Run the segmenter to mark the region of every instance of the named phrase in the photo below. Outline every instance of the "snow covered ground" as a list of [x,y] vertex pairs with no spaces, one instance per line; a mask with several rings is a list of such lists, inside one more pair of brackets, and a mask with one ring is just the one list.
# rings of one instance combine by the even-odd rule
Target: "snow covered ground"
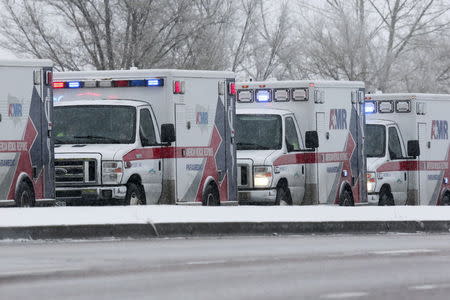
[[0,209],[0,227],[44,226],[61,225],[125,224],[200,222],[283,222],[356,221],[450,221],[450,207],[417,206],[379,207],[346,207],[330,206],[264,207],[255,206],[221,207],[173,206],[143,206],[125,207],[118,206],[114,207],[61,207],[39,208],[6,208]]

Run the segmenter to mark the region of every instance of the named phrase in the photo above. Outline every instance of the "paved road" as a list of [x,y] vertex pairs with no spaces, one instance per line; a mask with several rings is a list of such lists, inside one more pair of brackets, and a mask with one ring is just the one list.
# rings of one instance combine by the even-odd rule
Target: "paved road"
[[350,236],[305,236],[173,239],[84,242],[0,242],[0,299],[183,299],[382,299],[450,299],[450,235],[410,235],[390,234],[386,235]]

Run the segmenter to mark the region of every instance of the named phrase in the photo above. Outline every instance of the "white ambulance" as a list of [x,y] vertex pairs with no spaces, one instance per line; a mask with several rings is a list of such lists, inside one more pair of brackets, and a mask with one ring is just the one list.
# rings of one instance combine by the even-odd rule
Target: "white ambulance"
[[360,82],[328,81],[276,81],[272,82],[241,82],[236,84],[237,92],[236,138],[238,165],[239,204],[274,204],[278,205],[305,204],[331,204],[350,205],[366,203],[365,161],[363,156],[364,114],[363,110],[364,92],[364,84]]
[[51,135],[52,97],[51,83],[53,62],[46,60],[0,60],[0,206],[33,206],[39,204],[54,204],[54,184],[53,147]]
[[449,152],[448,125],[450,121],[450,95],[422,94],[369,94],[366,98],[365,109],[367,121],[366,130],[367,184],[369,203],[381,205],[450,205],[450,192],[449,179],[450,175],[449,162]]
[[234,85],[234,73],[214,71],[157,70],[122,70],[117,71],[69,72],[55,73],[54,87],[55,91],[55,147],[56,197],[59,204],[89,204],[108,203],[139,204],[173,204],[178,203],[212,205],[237,203],[235,148],[233,141],[233,126],[235,110],[234,97],[230,92]]

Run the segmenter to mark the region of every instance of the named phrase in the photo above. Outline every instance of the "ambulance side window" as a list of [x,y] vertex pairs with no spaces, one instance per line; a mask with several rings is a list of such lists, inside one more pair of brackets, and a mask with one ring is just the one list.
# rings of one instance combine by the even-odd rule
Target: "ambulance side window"
[[296,128],[295,123],[292,117],[287,117],[285,121],[285,132],[286,144],[288,148],[288,151],[296,151],[300,150],[300,146]]
[[390,157],[393,160],[397,159],[401,159],[403,158],[401,145],[397,130],[395,127],[389,127],[389,137],[388,146]]
[[139,132],[141,140],[142,145],[145,146],[149,146],[157,144],[155,132],[151,115],[150,111],[147,109],[142,109],[140,112],[140,127]]

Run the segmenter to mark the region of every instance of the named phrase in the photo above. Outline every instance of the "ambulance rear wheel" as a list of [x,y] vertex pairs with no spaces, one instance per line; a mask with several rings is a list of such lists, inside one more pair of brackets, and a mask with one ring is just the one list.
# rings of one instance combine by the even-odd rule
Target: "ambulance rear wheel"
[[340,197],[339,205],[342,206],[354,206],[353,198],[352,193],[350,190],[346,189],[344,189],[341,194]]
[[146,204],[145,195],[143,187],[139,184],[133,183],[129,183],[127,188],[127,192],[125,200],[126,205],[144,205]]
[[381,206],[393,206],[395,205],[392,193],[389,190],[385,189],[381,191],[379,197],[379,201],[378,205]]
[[16,196],[15,201],[16,201],[16,205],[20,207],[31,207],[35,206],[35,196],[33,190],[27,182],[23,181],[19,184],[19,186],[16,192]]
[[205,189],[205,190],[202,197],[202,204],[205,206],[220,206],[219,193],[215,185],[213,184],[209,184]]
[[446,206],[450,205],[450,194],[448,193],[446,193],[443,197],[441,203],[441,205]]

